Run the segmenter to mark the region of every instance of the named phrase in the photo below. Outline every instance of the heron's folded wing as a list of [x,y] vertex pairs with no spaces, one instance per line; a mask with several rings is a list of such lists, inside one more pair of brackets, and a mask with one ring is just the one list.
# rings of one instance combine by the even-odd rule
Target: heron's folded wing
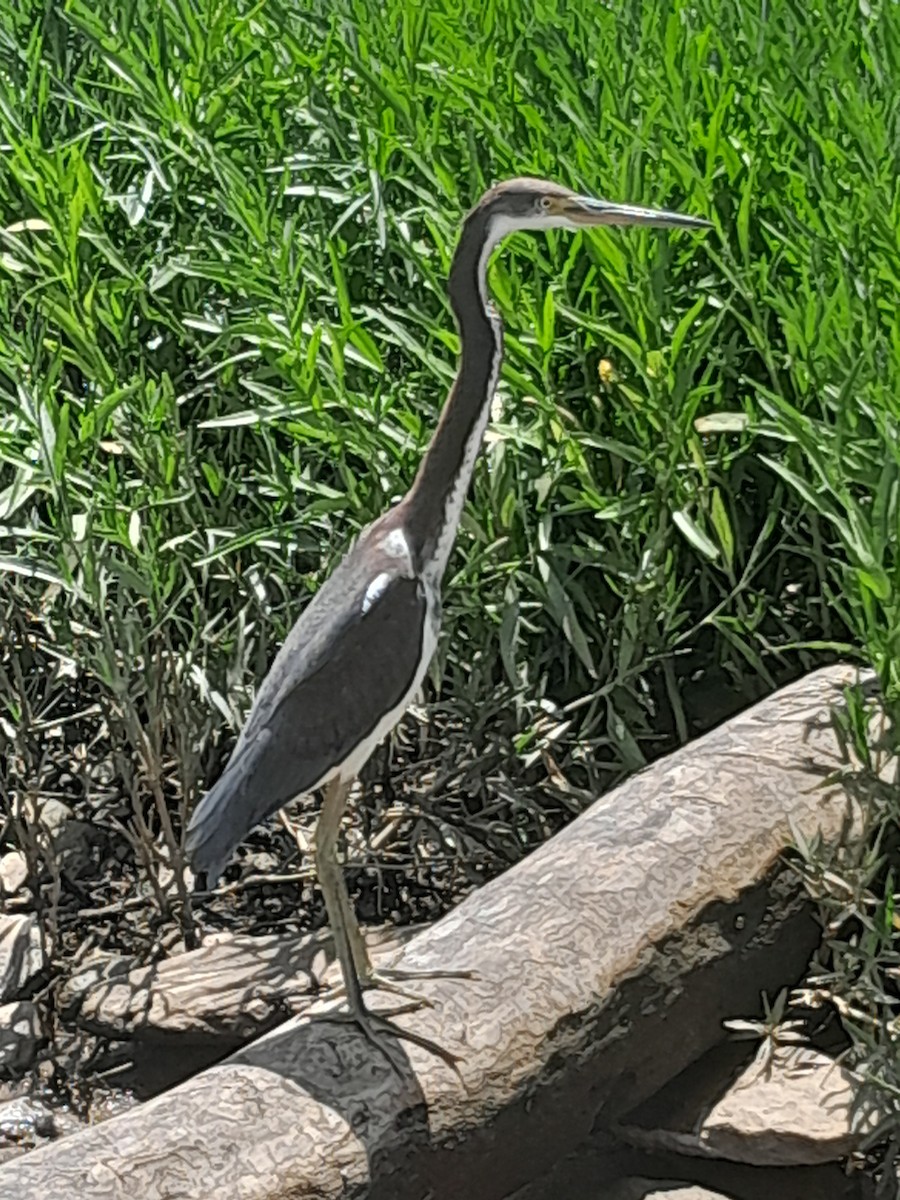
[[[188,850],[194,871],[217,877],[234,849],[252,828],[297,795],[312,789],[374,732],[381,719],[409,698],[420,664],[427,612],[424,590],[419,580],[396,575],[369,595],[368,606],[355,596],[328,626],[323,645],[321,622],[316,631],[320,639],[315,655],[299,659],[297,676],[283,670],[276,700],[265,705],[238,744],[225,772],[196,808],[188,831]],[[305,613],[290,636],[303,634]],[[303,671],[304,662],[313,669]]]

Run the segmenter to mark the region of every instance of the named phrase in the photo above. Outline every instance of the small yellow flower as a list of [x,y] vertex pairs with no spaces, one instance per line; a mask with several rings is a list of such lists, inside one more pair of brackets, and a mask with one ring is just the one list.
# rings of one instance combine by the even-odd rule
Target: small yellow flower
[[607,387],[611,386],[617,379],[617,374],[611,360],[604,358],[598,363],[598,375],[602,384]]

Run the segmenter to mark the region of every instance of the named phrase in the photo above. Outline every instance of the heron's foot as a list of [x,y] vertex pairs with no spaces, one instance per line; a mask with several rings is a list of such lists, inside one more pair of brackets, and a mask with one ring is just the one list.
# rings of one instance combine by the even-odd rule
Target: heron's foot
[[320,1019],[353,1024],[360,1030],[371,1045],[383,1053],[396,1073],[402,1076],[409,1075],[409,1066],[394,1043],[398,1040],[403,1040],[419,1046],[438,1057],[459,1076],[458,1057],[435,1042],[421,1035],[397,1025],[388,1018],[412,1011],[422,1006],[421,998],[417,998],[415,1003],[406,1004],[393,1009],[387,1014],[373,1012],[364,1005],[342,1011],[321,1013]]
[[362,986],[369,989],[376,989],[408,999],[421,1007],[433,1007],[433,1002],[430,998],[404,988],[403,983],[422,980],[446,978],[453,979],[476,979],[475,973],[467,971],[425,970],[418,971],[401,968],[385,968],[372,969],[361,981]]
[[[401,987],[390,978],[384,978],[380,972],[372,972],[359,978],[360,989],[384,991],[407,1000],[408,1004],[398,1011],[413,1011],[417,1009],[433,1007],[433,1003],[429,998]],[[341,983],[330,987],[324,995],[324,999],[341,998],[347,995],[345,985]]]

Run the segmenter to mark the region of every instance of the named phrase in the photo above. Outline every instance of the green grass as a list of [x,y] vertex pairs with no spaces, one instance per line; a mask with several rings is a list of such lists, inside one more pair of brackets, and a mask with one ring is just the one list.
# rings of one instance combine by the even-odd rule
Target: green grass
[[[41,786],[41,720],[79,713],[88,697],[127,793],[177,861],[178,824],[166,831],[167,809],[189,804],[210,777],[274,647],[356,530],[407,488],[451,380],[457,344],[444,290],[459,219],[489,182],[515,173],[543,174],[597,195],[706,215],[715,226],[706,236],[616,230],[515,238],[491,266],[491,288],[508,328],[500,416],[479,467],[446,588],[446,627],[432,679],[446,707],[508,730],[513,772],[538,783],[550,750],[576,789],[597,790],[800,671],[840,653],[876,665],[890,716],[898,707],[900,382],[900,190],[898,186],[900,23],[891,6],[628,3],[365,4],[83,3],[14,6],[0,0],[0,552],[8,649],[0,659],[0,705],[21,749],[7,775],[19,790]],[[894,886],[883,864],[868,886]]]

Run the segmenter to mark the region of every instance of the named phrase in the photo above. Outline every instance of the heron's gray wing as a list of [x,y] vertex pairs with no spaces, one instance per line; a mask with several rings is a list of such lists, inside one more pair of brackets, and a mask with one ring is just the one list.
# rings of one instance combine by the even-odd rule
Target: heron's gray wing
[[[396,575],[375,591],[344,593],[329,623],[313,622],[318,643],[315,654],[298,655],[296,674],[281,671],[274,701],[261,694],[247,725],[252,727],[239,742],[223,775],[198,805],[190,823],[187,845],[194,872],[217,878],[233,850],[252,828],[297,795],[311,789],[373,733],[380,720],[409,696],[419,665],[427,616],[425,591],[417,579]],[[299,646],[307,616],[304,612],[288,639]]]

